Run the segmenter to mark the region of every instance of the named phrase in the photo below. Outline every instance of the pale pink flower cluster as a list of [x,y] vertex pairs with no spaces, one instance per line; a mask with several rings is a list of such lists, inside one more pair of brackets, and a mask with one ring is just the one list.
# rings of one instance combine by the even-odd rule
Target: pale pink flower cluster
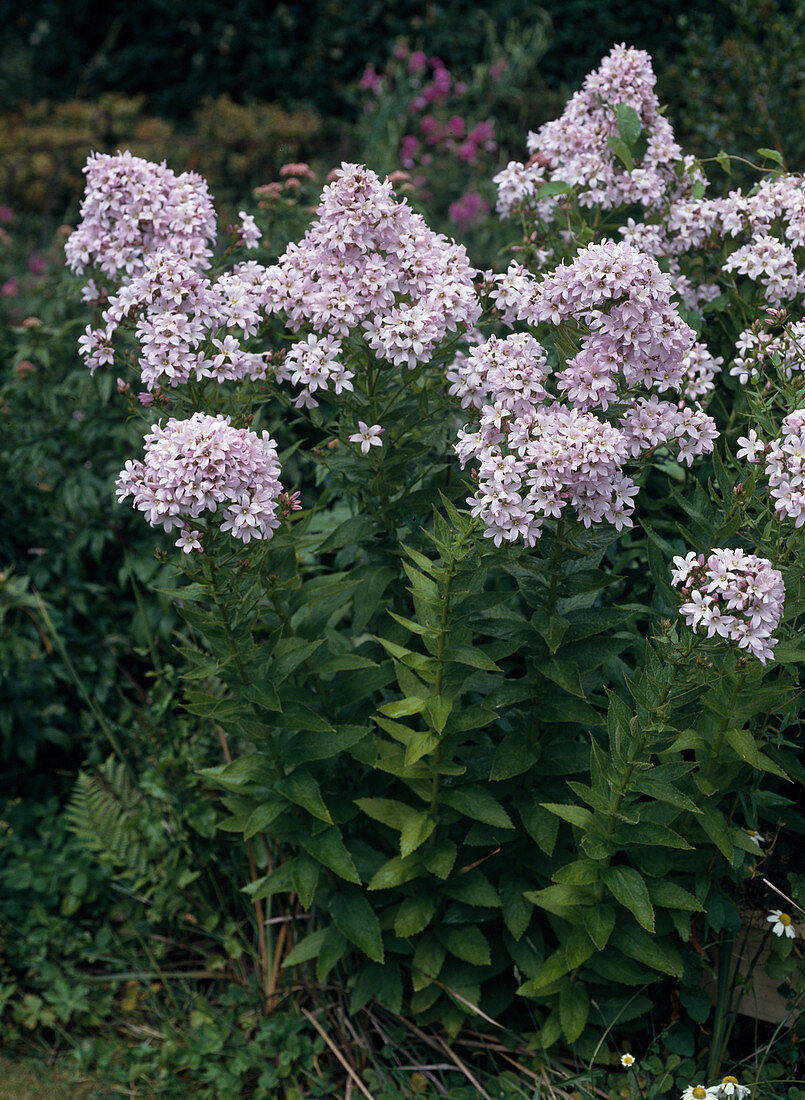
[[[477,461],[478,489],[470,501],[497,544],[522,537],[529,546],[538,538],[545,515],[558,516],[568,502],[586,526],[603,520],[620,528],[632,525],[633,498],[639,490],[623,469],[628,461],[660,446],[672,445],[681,460],[691,463],[696,455],[711,452],[717,434],[714,422],[700,407],[682,403],[705,385],[704,376],[718,365],[704,348],[697,352],[693,333],[671,304],[672,287],[653,259],[625,244],[606,241],[580,251],[573,261],[538,279],[513,271],[497,278],[492,297],[508,318],[557,327],[553,343],[568,356],[565,367],[552,374],[544,350],[532,334],[517,334],[488,340],[457,359],[448,375],[450,391],[464,406],[480,410],[479,426],[460,432],[456,450],[462,462]],[[675,400],[660,400],[663,391]]]
[[747,459],[750,463],[759,464],[765,459],[765,472],[768,479],[769,491],[776,511],[782,517],[794,519],[797,529],[805,524],[805,407],[794,411],[784,418],[780,437],[765,444],[753,429],[747,437],[738,438],[739,447],[736,457]]
[[333,336],[318,337],[310,333],[306,339],[297,341],[289,350],[282,367],[278,369],[275,376],[277,381],[290,381],[295,385],[303,387],[294,402],[295,407],[316,407],[318,403],[312,395],[318,390],[332,389],[335,394],[353,390],[352,380],[355,374],[339,361],[341,350],[341,340]]
[[242,263],[213,281],[198,271],[188,261],[167,251],[149,255],[142,269],[112,297],[102,315],[105,328],[95,330],[88,326],[78,345],[92,372],[97,366],[113,361],[112,340],[118,328],[126,321],[133,322],[140,349],[139,366],[143,382],[149,390],[159,385],[177,386],[192,377],[234,381],[265,378],[271,354],[247,351],[243,343],[255,335],[262,320],[262,267],[254,263]]
[[[681,272],[679,260],[690,254],[709,249],[722,273],[743,276],[758,284],[768,305],[780,305],[805,292],[805,266],[796,251],[805,245],[805,177],[785,173],[777,178],[765,180],[748,194],[736,189],[723,198],[688,198],[671,201],[658,224],[628,223],[622,232],[628,240],[654,255],[670,258],[672,277],[679,281],[679,292],[690,306],[713,298],[717,290],[712,283],[693,288]],[[715,251],[723,246],[732,250],[725,257],[715,258]]]
[[788,325],[778,334],[755,325],[741,332],[736,341],[736,355],[730,367],[730,374],[738,377],[743,386],[751,379],[756,380],[767,372],[767,367],[773,365],[786,379],[791,379],[794,372],[805,369],[805,320]]
[[216,231],[216,216],[206,182],[196,173],[188,172],[177,175],[165,165],[149,162],[126,151],[111,155],[96,153],[91,155],[84,169],[87,179],[85,195],[80,208],[81,222],[65,243],[65,256],[71,269],[80,275],[90,266],[112,278],[134,275],[143,270],[148,256],[166,248],[196,269],[207,268]]
[[[681,183],[673,168],[683,158],[669,121],[660,112],[660,105],[654,89],[656,81],[649,55],[644,51],[617,44],[602,61],[598,69],[587,76],[581,89],[570,100],[561,116],[528,135],[527,146],[532,158],[526,166],[512,161],[493,180],[498,184],[498,210],[505,218],[515,206],[531,199],[546,179],[560,180],[578,189],[578,201],[583,206],[599,205],[605,209],[636,203],[648,208],[656,208],[691,181],[689,170]],[[616,107],[622,103],[637,112],[646,142],[646,151],[630,171],[619,159],[608,139],[620,140]],[[546,208],[536,211],[545,220]]]
[[448,333],[475,322],[481,313],[472,281],[475,274],[463,247],[432,231],[405,202],[396,202],[391,185],[363,166],[344,164],[324,190],[315,221],[300,242],[289,245],[277,264],[267,269],[264,280],[266,311],[284,313],[292,331],[308,325],[323,336],[345,336],[357,329],[380,359],[410,368],[427,361]]
[[162,525],[166,531],[181,530],[176,546],[187,552],[201,549],[201,534],[191,523],[205,513],[214,513],[223,508],[220,529],[247,544],[252,539],[269,539],[279,524],[276,513],[281,490],[276,445],[265,431],[259,436],[250,430],[232,428],[229,417],[196,413],[187,420],[170,419],[164,427],[157,424],[145,438],[145,457],[143,461],[128,461],[117,480],[117,495],[120,502],[131,496],[135,507],[144,513],[152,526]]
[[679,588],[687,601],[680,606],[680,613],[687,624],[697,631],[702,630],[711,638],[717,635],[737,643],[740,648],[750,651],[764,664],[772,657],[777,640],[773,635],[782,618],[785,591],[781,573],[773,568],[769,560],[739,550],[716,548],[706,558],[693,552],[673,558],[672,583]]

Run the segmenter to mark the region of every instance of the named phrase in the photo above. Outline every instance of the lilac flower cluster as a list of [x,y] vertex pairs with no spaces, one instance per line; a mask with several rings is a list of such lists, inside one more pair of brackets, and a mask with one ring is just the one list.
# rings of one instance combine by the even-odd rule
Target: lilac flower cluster
[[775,509],[780,516],[793,519],[797,528],[805,526],[805,407],[794,411],[784,418],[780,437],[764,445],[753,429],[748,436],[739,438],[737,456],[759,465],[765,458],[765,472],[768,479],[769,490]]
[[[579,190],[578,199],[582,206],[599,205],[605,209],[636,203],[654,209],[680,190],[680,181],[673,168],[683,158],[669,122],[661,113],[654,87],[656,80],[648,53],[619,44],[604,58],[599,68],[587,76],[581,89],[570,99],[561,117],[528,134],[527,146],[532,159],[525,165],[513,161],[493,179],[498,185],[498,212],[506,218],[515,206],[532,199],[546,179],[561,180]],[[620,141],[616,107],[622,104],[633,109],[639,118],[647,145],[639,163],[629,170],[618,158],[609,140]],[[536,213],[546,221],[553,202],[543,199]]]
[[255,335],[262,318],[263,290],[262,286],[263,268],[254,262],[241,264],[212,281],[181,257],[165,251],[147,256],[141,271],[119,289],[102,314],[105,327],[97,329],[88,326],[78,345],[91,370],[114,359],[112,340],[121,323],[132,320],[140,349],[139,366],[143,382],[149,390],[161,384],[174,387],[190,378],[213,378],[219,381],[265,378],[271,354],[247,351],[243,343]]
[[[573,261],[538,279],[513,271],[496,279],[492,297],[508,319],[553,326],[554,344],[564,355],[566,366],[551,374],[545,353],[535,337],[526,333],[491,339],[457,360],[448,376],[451,394],[480,412],[478,429],[461,431],[456,450],[463,464],[477,460],[478,489],[470,501],[497,544],[522,537],[529,546],[539,537],[545,515],[558,516],[569,502],[585,525],[605,520],[619,528],[630,525],[636,486],[622,469],[628,461],[660,446],[673,445],[681,459],[691,464],[696,455],[711,452],[717,434],[714,422],[698,405],[680,402],[705,386],[704,374],[718,366],[704,348],[697,352],[693,334],[671,304],[672,287],[653,259],[624,244],[605,241],[580,251]],[[667,392],[674,400],[661,400],[658,394]]]
[[245,543],[253,539],[269,539],[279,524],[276,513],[281,491],[276,445],[265,431],[259,436],[250,430],[231,427],[230,418],[197,413],[187,420],[170,419],[164,427],[157,425],[145,439],[145,459],[127,462],[117,481],[117,495],[120,502],[131,496],[135,507],[144,513],[152,526],[162,525],[166,531],[181,530],[176,545],[187,553],[201,549],[202,534],[191,522],[206,513],[214,513],[224,505],[220,529]]
[[741,332],[736,341],[736,354],[730,367],[730,375],[738,377],[743,386],[751,379],[757,380],[766,373],[765,366],[773,364],[784,377],[791,379],[794,372],[805,369],[805,320],[786,325],[780,333],[775,333],[757,324]]
[[733,191],[723,198],[677,198],[670,202],[659,224],[629,223],[622,232],[628,240],[655,256],[668,257],[671,273],[686,304],[694,306],[715,296],[719,288],[710,282],[694,288],[680,269],[680,259],[704,249],[714,252],[723,246],[729,251],[718,262],[721,273],[743,276],[757,283],[768,305],[780,305],[805,292],[805,270],[797,251],[805,245],[805,177],[787,174],[761,182],[752,192]]
[[772,657],[777,640],[773,635],[782,618],[785,591],[781,573],[766,559],[738,550],[717,548],[705,559],[704,555],[691,553],[673,558],[672,583],[680,589],[687,602],[681,605],[680,612],[687,624],[697,631],[703,629],[710,638],[718,635],[737,643],[740,648],[750,651],[764,664]]
[[145,267],[147,257],[164,248],[199,270],[207,268],[216,231],[216,216],[206,182],[194,172],[177,175],[164,164],[155,164],[126,152],[110,155],[97,153],[90,156],[84,170],[87,177],[85,196],[81,204],[81,222],[65,243],[65,253],[69,267],[78,274],[93,266],[111,278],[136,275]]
[[[324,190],[316,219],[299,243],[291,244],[276,265],[267,269],[264,279],[265,310],[284,313],[292,331],[308,325],[325,337],[346,336],[357,328],[378,357],[396,365],[411,367],[426,362],[448,333],[475,322],[481,313],[472,281],[475,274],[463,247],[431,231],[420,216],[394,198],[391,184],[364,167],[344,164]],[[312,391],[306,384],[301,399],[308,403]]]

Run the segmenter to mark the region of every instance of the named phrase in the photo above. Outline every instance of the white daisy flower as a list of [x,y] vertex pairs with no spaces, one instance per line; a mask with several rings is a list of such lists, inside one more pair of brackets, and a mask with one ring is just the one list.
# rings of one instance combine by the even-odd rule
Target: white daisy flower
[[706,1088],[700,1084],[689,1086],[682,1092],[681,1100],[706,1100],[708,1093]]
[[758,849],[762,850],[762,847],[767,838],[755,829],[747,828],[745,831],[752,842],[756,845]]
[[772,930],[773,934],[779,937],[785,936],[792,939],[796,938],[796,929],[789,914],[777,909],[770,911],[766,919],[772,926]]
[[724,1077],[719,1085],[709,1087],[707,1090],[707,1095],[714,1100],[743,1100],[751,1094],[751,1090],[746,1086],[741,1085],[736,1077],[728,1075]]
[[628,1069],[636,1065],[636,1060],[634,1056],[628,1053],[622,1055],[620,1060],[623,1067]]

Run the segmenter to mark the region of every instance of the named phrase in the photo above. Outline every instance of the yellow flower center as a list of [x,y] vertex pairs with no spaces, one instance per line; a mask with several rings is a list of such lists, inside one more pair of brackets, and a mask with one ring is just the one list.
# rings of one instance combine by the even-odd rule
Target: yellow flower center
[[707,1094],[705,1089],[702,1085],[698,1085],[693,1088],[692,1092],[692,1096],[697,1100],[705,1100]]
[[738,1079],[733,1076],[725,1076],[722,1081],[722,1084],[726,1085],[727,1084],[738,1085]]
[[792,919],[790,915],[786,913],[780,913],[779,920],[784,926],[788,926],[792,923]]

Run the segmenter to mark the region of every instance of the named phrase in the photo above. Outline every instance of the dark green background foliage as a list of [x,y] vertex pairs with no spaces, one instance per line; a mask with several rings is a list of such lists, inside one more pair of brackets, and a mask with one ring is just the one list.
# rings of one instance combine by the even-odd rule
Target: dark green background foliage
[[[703,7],[692,0],[634,0],[624,3],[596,0],[546,0],[538,6],[528,0],[507,0],[475,6],[459,0],[441,2],[366,0],[293,0],[287,3],[241,0],[225,5],[215,0],[145,0],[136,4],[122,2],[74,4],[58,0],[45,0],[26,9],[17,8],[0,30],[0,48],[5,76],[0,95],[7,106],[30,95],[34,73],[37,97],[62,99],[96,94],[108,90],[147,94],[152,108],[171,117],[187,117],[202,97],[228,93],[240,100],[278,100],[286,105],[311,104],[324,113],[345,111],[345,87],[358,78],[366,64],[382,62],[400,35],[459,70],[472,68],[483,52],[488,32],[483,11],[500,37],[513,19],[528,24],[545,11],[553,22],[553,43],[544,63],[544,76],[554,85],[577,84],[613,43],[623,40],[646,49],[661,61],[679,48],[683,34],[677,17],[683,12],[693,16]],[[724,16],[716,9],[715,18],[723,26]]]

